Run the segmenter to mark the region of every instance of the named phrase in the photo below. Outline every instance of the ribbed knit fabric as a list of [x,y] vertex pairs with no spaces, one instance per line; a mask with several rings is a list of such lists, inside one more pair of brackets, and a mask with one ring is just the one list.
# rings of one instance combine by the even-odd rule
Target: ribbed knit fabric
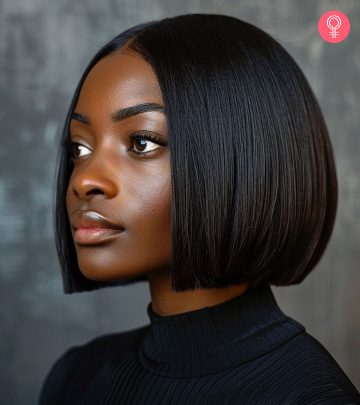
[[248,289],[245,293],[221,304],[171,316],[160,316],[154,312],[150,302],[147,307],[150,324],[134,330],[100,336],[80,346],[73,346],[57,359],[48,372],[39,396],[39,405],[111,405],[115,404],[130,405],[153,404],[158,405],[209,404],[238,404],[311,405],[320,404],[329,405],[360,404],[360,394],[336,361],[320,342],[307,333],[303,325],[284,314],[278,306],[270,286],[266,285]]

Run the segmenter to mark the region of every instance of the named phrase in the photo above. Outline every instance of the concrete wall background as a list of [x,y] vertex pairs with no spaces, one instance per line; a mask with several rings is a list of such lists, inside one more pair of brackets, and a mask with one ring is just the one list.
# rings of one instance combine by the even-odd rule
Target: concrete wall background
[[[298,287],[272,287],[280,305],[285,312],[304,324],[308,331],[324,344],[360,390],[360,308],[359,301],[360,271],[360,186],[359,181],[360,163],[359,120],[360,72],[359,29],[360,5],[358,1],[239,0],[235,1],[199,0],[170,2],[163,0],[75,0],[0,0],[0,266],[0,388],[3,404],[35,404],[43,379],[56,358],[72,345],[82,343],[101,334],[129,329],[148,323],[145,307],[150,300],[147,282],[123,288],[115,287],[89,293],[64,295],[53,237],[52,208],[57,143],[71,96],[88,61],[104,43],[126,28],[141,22],[179,14],[199,12],[229,14],[253,23],[273,35],[293,56],[305,73],[317,96],[326,119],[335,151],[339,181],[339,206],[334,232],[325,254],[314,272]],[[351,23],[351,33],[344,42],[334,45],[326,43],[317,35],[317,21],[323,12],[337,8],[347,14]]]

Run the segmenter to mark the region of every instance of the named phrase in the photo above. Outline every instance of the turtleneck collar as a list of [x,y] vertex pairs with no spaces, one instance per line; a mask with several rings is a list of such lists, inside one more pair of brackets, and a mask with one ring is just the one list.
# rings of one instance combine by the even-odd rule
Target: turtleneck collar
[[147,307],[147,311],[150,321],[149,329],[145,335],[139,351],[139,358],[144,367],[153,373],[164,376],[181,377],[192,377],[210,374],[238,366],[244,363],[257,358],[279,346],[305,330],[304,326],[284,314],[278,306],[269,284],[249,288],[241,295],[219,304],[184,313],[166,316],[162,316],[154,312],[150,301]]

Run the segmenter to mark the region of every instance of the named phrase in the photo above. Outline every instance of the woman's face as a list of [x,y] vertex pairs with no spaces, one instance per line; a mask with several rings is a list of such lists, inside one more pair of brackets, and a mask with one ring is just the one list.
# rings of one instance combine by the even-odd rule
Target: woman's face
[[[70,126],[70,139],[80,145],[73,145],[74,167],[69,183],[66,196],[67,212],[71,223],[73,213],[77,210],[94,210],[113,223],[122,225],[124,230],[104,239],[96,240],[90,243],[76,240],[74,228],[72,229],[79,267],[85,277],[98,281],[107,281],[137,277],[153,271],[167,269],[170,263],[171,247],[171,190],[170,161],[166,117],[162,111],[148,111],[114,121],[110,117],[120,109],[146,103],[154,103],[164,106],[160,89],[156,76],[147,63],[138,55],[128,52],[124,48],[99,61],[89,73],[83,84]],[[159,138],[160,143],[142,138],[132,140],[130,136],[140,131]],[[135,152],[149,152],[148,156],[140,156]],[[90,123],[81,122],[82,117],[86,117]]]

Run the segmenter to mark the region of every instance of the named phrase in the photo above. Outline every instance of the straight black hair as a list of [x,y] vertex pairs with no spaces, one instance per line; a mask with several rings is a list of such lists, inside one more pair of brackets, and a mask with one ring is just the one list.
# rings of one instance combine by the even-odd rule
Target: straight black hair
[[[170,270],[173,290],[178,291],[227,286],[247,281],[253,286],[266,283],[281,286],[298,284],[314,269],[324,252],[333,229],[336,214],[338,186],[332,147],[321,109],[302,71],[286,50],[271,36],[253,25],[231,16],[216,14],[185,14],[137,25],[119,34],[100,49],[87,66],[76,89],[66,118],[61,141],[68,137],[70,119],[86,76],[98,61],[125,46],[148,62],[155,72],[162,92],[168,124],[172,190],[172,253]],[[56,246],[61,266],[65,294],[110,286],[125,285],[147,280],[146,274],[131,279],[99,282],[88,279],[80,272],[65,204],[66,192],[73,165],[66,149],[60,147],[56,182],[55,223]]]

